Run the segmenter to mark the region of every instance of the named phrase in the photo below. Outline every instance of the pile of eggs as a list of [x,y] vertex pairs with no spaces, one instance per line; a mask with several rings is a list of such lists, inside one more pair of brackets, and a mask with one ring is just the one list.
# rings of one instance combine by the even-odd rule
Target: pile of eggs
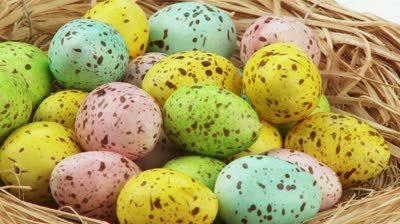
[[[379,175],[388,165],[390,154],[388,146],[382,136],[369,125],[352,117],[330,112],[329,101],[322,94],[322,81],[318,66],[321,59],[321,52],[311,30],[296,18],[268,15],[261,17],[248,27],[241,42],[240,57],[244,65],[243,72],[230,61],[236,46],[236,28],[230,16],[214,6],[195,2],[176,3],[162,9],[147,19],[142,9],[131,0],[109,0],[97,4],[81,18],[67,23],[55,34],[47,54],[32,45],[9,41],[0,44],[0,175],[4,184],[30,186],[30,190],[10,189],[11,193],[33,203],[51,206],[55,201],[60,207],[69,206],[81,215],[116,223],[130,224],[151,223],[189,223],[196,224],[227,223],[231,224],[278,223],[301,223],[315,216],[317,212],[331,208],[339,202],[343,187],[355,186]],[[52,89],[53,81],[63,88],[57,92]]]

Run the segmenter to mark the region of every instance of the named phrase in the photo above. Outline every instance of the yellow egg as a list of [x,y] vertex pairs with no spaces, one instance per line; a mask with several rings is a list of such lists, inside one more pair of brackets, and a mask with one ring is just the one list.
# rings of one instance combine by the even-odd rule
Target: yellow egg
[[379,175],[388,165],[390,154],[388,146],[382,136],[375,130],[367,124],[352,117],[331,113],[318,113],[305,119],[294,126],[289,132],[285,141],[285,148],[302,151],[313,156],[334,170],[338,175],[343,185],[348,186],[359,184]]
[[63,124],[65,127],[69,128],[74,129],[75,120],[80,106],[85,99],[88,93],[77,90],[65,90],[56,93],[48,97],[42,101],[34,115],[34,121],[52,121]]
[[125,40],[129,52],[130,58],[134,58],[145,53],[147,46],[149,38],[149,32],[147,20],[146,16],[143,10],[132,0],[110,0],[98,3],[91,9],[85,14],[83,18],[89,18],[98,20],[112,25],[115,29],[119,31]]
[[[72,131],[55,122],[35,122],[21,127],[13,132],[5,141],[0,153],[0,174],[4,183],[8,185],[13,185],[30,186],[33,190],[24,190],[22,195],[25,200],[35,203],[43,204],[51,202],[52,198],[49,188],[49,181],[52,171],[56,164],[66,157],[79,153],[79,149],[75,142]],[[20,194],[17,189],[10,192],[17,196]]]
[[294,44],[282,43],[277,43],[262,48],[255,53],[247,63],[244,70],[243,81],[245,92],[254,107],[262,118],[273,123],[287,123],[305,118],[308,115],[317,107],[321,94],[321,77],[317,67],[305,52],[300,48]]
[[261,127],[259,136],[255,143],[250,147],[246,150],[234,155],[228,159],[228,161],[232,161],[241,157],[249,155],[253,155],[262,154],[269,151],[282,148],[282,138],[277,128],[265,121],[262,121],[262,127]]
[[142,83],[142,88],[150,94],[161,105],[163,105],[168,97],[176,90],[180,87],[185,86],[191,86],[195,84],[206,84],[219,86],[241,96],[242,88],[241,78],[235,66],[228,60],[221,56],[215,54],[198,51],[188,51],[174,54],[165,58],[153,66],[147,73]]
[[204,185],[192,178],[182,173],[166,169],[155,169],[143,172],[129,180],[121,191],[117,201],[117,213],[120,223],[129,224],[177,223],[210,224],[214,222],[218,209],[218,202],[213,192]]

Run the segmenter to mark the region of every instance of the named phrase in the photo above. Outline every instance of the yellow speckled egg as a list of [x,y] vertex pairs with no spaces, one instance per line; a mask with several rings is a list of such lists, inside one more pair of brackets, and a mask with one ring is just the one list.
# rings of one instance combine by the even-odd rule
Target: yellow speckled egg
[[117,215],[120,223],[127,224],[180,223],[207,224],[212,224],[215,218],[218,210],[218,202],[213,192],[208,188],[196,180],[182,173],[163,168],[150,170],[143,172],[129,180],[121,191],[117,201]]
[[88,94],[88,93],[77,90],[65,90],[56,93],[46,98],[39,106],[35,113],[34,117],[34,121],[52,121],[63,124],[65,127],[73,129],[74,127],[76,116],[78,112],[80,106],[83,102]]
[[336,172],[344,186],[350,186],[362,183],[380,174],[388,165],[390,154],[388,146],[382,136],[375,130],[367,124],[352,117],[333,113],[318,113],[305,119],[294,126],[289,132],[285,141],[285,147],[291,149],[302,151],[313,156],[331,168]]
[[149,38],[148,24],[146,16],[143,10],[132,0],[110,0],[98,3],[91,9],[85,14],[83,18],[89,18],[99,20],[108,24],[112,25],[115,29],[119,31],[125,40],[129,52],[130,58],[134,58],[145,53],[147,46]]
[[294,44],[284,43],[276,43],[260,49],[250,58],[245,67],[244,71],[243,80],[245,92],[254,107],[262,118],[273,123],[287,123],[305,118],[308,115],[317,107],[321,94],[321,77],[317,67],[309,56],[300,48]]
[[248,149],[236,154],[228,159],[228,161],[232,161],[239,158],[244,156],[262,154],[269,151],[282,148],[283,144],[282,142],[282,138],[278,129],[267,122],[266,121],[262,121],[262,126],[260,130],[259,136],[254,144],[250,147]]
[[242,87],[241,78],[238,71],[232,63],[224,57],[211,53],[207,53],[199,51],[188,51],[174,54],[163,59],[152,67],[147,73],[142,83],[142,88],[155,98],[160,105],[163,105],[168,97],[176,90],[180,87],[185,86],[191,86],[197,84],[202,84],[215,85],[228,90],[240,96],[242,92]]
[[[33,203],[44,204],[51,202],[52,198],[49,188],[49,182],[52,171],[56,164],[65,158],[79,152],[79,149],[75,142],[72,131],[55,122],[35,122],[21,127],[13,132],[5,141],[0,153],[0,171],[1,178],[6,185],[15,185],[30,186],[33,190],[23,190],[24,199]],[[19,195],[19,190],[13,190],[10,192],[17,196]]]

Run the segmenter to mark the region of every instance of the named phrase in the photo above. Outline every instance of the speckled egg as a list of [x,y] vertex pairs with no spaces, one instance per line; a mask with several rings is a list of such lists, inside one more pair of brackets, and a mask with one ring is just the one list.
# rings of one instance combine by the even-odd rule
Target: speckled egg
[[261,120],[262,126],[260,130],[259,136],[255,143],[245,150],[236,154],[228,159],[228,161],[232,161],[241,157],[249,155],[255,155],[264,153],[271,150],[282,148],[283,144],[282,142],[282,138],[277,128],[276,128],[267,122]]
[[29,96],[35,107],[40,103],[43,98],[50,94],[52,76],[49,67],[48,57],[42,50],[30,44],[19,42],[8,41],[0,43],[0,68],[10,74],[20,74],[24,79],[28,87]]
[[166,55],[162,53],[159,53],[155,52],[153,53],[147,53],[134,59],[129,63],[126,71],[124,75],[121,80],[122,82],[126,82],[137,86],[140,87],[145,76],[149,69],[156,63],[162,59],[166,57]]
[[213,190],[217,178],[219,174],[226,164],[223,162],[213,158],[201,156],[185,156],[183,157],[179,157],[168,162],[164,167],[175,171],[183,173],[199,181],[212,190]]
[[160,110],[157,104],[147,93],[135,86],[127,83],[117,82],[113,82],[99,87],[92,91],[81,106],[76,119],[75,128],[79,143],[87,151],[110,151],[119,153],[133,160],[143,157],[153,149],[159,138],[162,122],[162,118]]
[[167,101],[163,109],[164,123],[164,128],[168,137],[174,142],[188,151],[196,153],[201,155],[221,158],[231,156],[250,147],[257,140],[261,126],[260,122],[256,113],[249,104],[238,96],[226,90],[213,86],[204,86],[180,87]]
[[[19,185],[32,187],[32,190],[23,190],[24,200],[39,204],[44,204],[52,201],[52,197],[49,188],[49,182],[52,170],[62,159],[75,154],[80,151],[74,140],[74,136],[72,131],[55,122],[35,122],[21,127],[13,132],[5,141],[0,151],[0,170],[9,172],[0,172],[0,176],[5,184],[18,186]],[[17,196],[19,195],[19,190],[14,189],[10,192]]]
[[342,186],[335,172],[330,168],[313,157],[301,152],[292,150],[284,149],[277,150],[271,151],[266,155],[276,158],[281,159],[294,164],[302,168],[313,176],[321,189],[322,196],[322,200],[320,209],[321,211],[326,210],[332,207],[340,200],[342,193]]
[[192,178],[182,173],[166,169],[155,169],[142,172],[129,180],[121,191],[117,201],[117,213],[120,223],[133,224],[142,223],[140,224],[161,223],[194,223],[209,224],[213,223],[217,213],[218,207],[218,202],[213,192],[201,183]]
[[312,59],[314,63],[318,66],[321,58],[321,52],[319,48],[318,43],[312,32],[312,30],[301,21],[293,17],[268,15],[259,18],[252,23],[246,30],[243,36],[241,43],[240,55],[242,62],[246,63],[253,54],[262,47],[275,43],[294,43],[304,50]]
[[367,124],[352,117],[333,113],[318,113],[305,119],[297,124],[291,129],[286,137],[285,143],[285,147],[301,151],[313,156],[334,170],[339,177],[341,182],[345,187],[362,183],[380,174],[388,165],[390,155],[389,148],[384,139],[378,132]]
[[65,90],[56,93],[46,98],[39,106],[34,115],[33,121],[52,121],[63,124],[65,127],[73,129],[74,127],[76,116],[78,112],[80,106],[86,98],[87,94],[88,93],[77,90]]
[[227,58],[231,57],[236,46],[236,29],[231,17],[218,8],[211,5],[193,2],[186,2],[173,4],[157,12],[149,18],[150,34],[150,40],[149,47],[150,51],[161,52],[168,54],[172,54],[183,51],[198,50],[217,54]]
[[50,181],[50,187],[52,195],[60,207],[65,206],[71,206],[81,215],[107,221],[112,223],[116,221],[116,201],[119,193],[127,181],[131,176],[136,175],[140,172],[140,168],[136,164],[125,157],[119,154],[111,152],[85,152],[67,158],[61,161],[53,170]]
[[28,122],[30,115],[32,111],[32,102],[28,92],[27,91],[27,86],[20,74],[10,74],[0,69],[0,145],[7,136],[15,129]]
[[146,16],[144,12],[134,1],[130,0],[107,0],[109,1],[99,2],[83,16],[86,18],[90,19],[90,18],[98,20],[106,23],[112,25],[115,29],[119,31],[124,39],[127,46],[130,57],[133,58],[143,54],[146,50],[149,38],[148,25]]
[[228,60],[220,56],[214,54],[197,51],[190,51],[175,54],[168,57],[153,66],[146,75],[142,83],[142,88],[155,98],[160,105],[163,105],[169,96],[180,87],[185,86],[189,86],[203,84],[215,85],[226,89],[240,96],[242,93],[242,82],[237,70],[233,64]]
[[50,68],[58,83],[64,87],[70,89],[77,89],[89,91],[103,84],[119,80],[125,72],[128,61],[128,52],[123,38],[114,28],[102,22],[91,19],[78,19],[70,22],[59,29],[53,38],[49,50]]
[[319,211],[321,200],[321,191],[315,179],[308,173],[299,167],[295,165],[282,160],[267,156],[247,156],[236,160],[226,166],[219,175],[214,190],[219,202],[219,217],[228,224],[262,223],[299,224],[315,215]]
[[317,67],[308,56],[300,48],[293,44],[282,43],[278,43],[262,48],[253,55],[245,66],[243,80],[245,92],[254,107],[262,118],[273,123],[287,123],[305,118],[317,107],[321,94],[321,77]]

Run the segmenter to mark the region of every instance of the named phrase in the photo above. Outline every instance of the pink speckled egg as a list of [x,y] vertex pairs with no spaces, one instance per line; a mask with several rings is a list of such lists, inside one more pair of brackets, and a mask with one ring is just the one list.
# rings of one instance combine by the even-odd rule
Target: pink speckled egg
[[319,65],[321,54],[318,44],[311,30],[299,20],[293,17],[268,15],[259,18],[250,25],[245,32],[241,44],[240,55],[242,62],[246,63],[248,60],[256,51],[265,46],[274,43],[295,43],[305,51],[313,60],[316,65]]
[[162,59],[166,57],[166,55],[162,53],[159,53],[155,52],[153,53],[146,53],[145,55],[137,57],[130,62],[124,75],[121,80],[122,82],[126,82],[134,85],[140,87],[144,77],[148,70],[156,63]]
[[115,82],[100,86],[91,92],[81,106],[76,119],[75,128],[77,137],[80,144],[85,151],[110,151],[119,153],[133,160],[139,159],[152,151],[159,138],[162,122],[162,118],[160,110],[157,104],[146,92],[131,84],[119,82]]
[[115,206],[116,200],[121,190],[125,183],[130,177],[139,173],[140,169],[136,164],[125,157],[119,154],[111,152],[84,152],[67,158],[61,161],[53,170],[50,181],[50,188],[53,196],[59,206],[71,206],[81,215],[103,220],[108,221],[112,223],[116,221]]
[[269,156],[284,160],[292,163],[297,165],[313,175],[321,189],[322,195],[322,200],[320,209],[321,211],[326,210],[334,206],[340,199],[342,195],[342,186],[336,173],[330,168],[313,157],[309,155],[302,152],[285,149],[278,150],[268,152],[268,156]]

